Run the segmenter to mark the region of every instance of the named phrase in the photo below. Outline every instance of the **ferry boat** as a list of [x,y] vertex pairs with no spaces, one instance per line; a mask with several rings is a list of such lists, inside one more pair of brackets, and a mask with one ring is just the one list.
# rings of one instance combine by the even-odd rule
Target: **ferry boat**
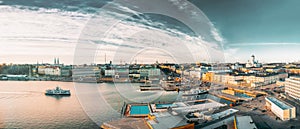
[[57,86],[55,89],[50,89],[46,90],[45,95],[67,95],[67,96],[71,95],[70,90],[64,90]]

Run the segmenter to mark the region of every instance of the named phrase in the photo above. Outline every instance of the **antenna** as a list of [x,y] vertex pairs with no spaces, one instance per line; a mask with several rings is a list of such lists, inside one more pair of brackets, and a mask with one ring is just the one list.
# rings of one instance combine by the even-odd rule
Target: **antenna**
[[106,63],[106,52],[105,54],[105,65]]

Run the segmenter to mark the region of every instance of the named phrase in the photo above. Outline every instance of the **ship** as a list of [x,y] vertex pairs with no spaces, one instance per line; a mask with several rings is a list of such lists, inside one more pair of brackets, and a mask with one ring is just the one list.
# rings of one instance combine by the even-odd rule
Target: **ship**
[[207,94],[209,92],[206,90],[195,90],[191,91],[186,93],[187,92],[183,93],[183,96],[192,96],[204,94]]
[[70,90],[64,90],[57,86],[55,89],[50,89],[46,90],[45,95],[63,95],[67,96],[71,95]]
[[145,84],[141,85],[140,86],[140,91],[152,91],[163,90],[163,88],[159,85],[161,84],[152,84],[152,81],[145,81]]

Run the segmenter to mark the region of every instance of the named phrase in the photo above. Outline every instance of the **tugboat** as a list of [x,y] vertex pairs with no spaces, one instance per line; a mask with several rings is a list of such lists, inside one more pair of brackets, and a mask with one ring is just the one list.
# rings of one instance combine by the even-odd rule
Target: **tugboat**
[[45,95],[61,95],[70,96],[71,95],[70,90],[64,90],[57,86],[55,89],[50,89],[46,90]]

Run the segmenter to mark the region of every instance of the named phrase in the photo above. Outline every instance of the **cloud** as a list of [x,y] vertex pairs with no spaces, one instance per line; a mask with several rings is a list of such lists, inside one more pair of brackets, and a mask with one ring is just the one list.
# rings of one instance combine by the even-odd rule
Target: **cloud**
[[213,27],[211,31],[211,33],[215,40],[222,43],[225,41],[224,38],[223,38],[215,27]]
[[[46,53],[51,51],[51,55],[60,54],[71,55],[76,46],[75,44],[78,39],[85,41],[90,41],[98,46],[99,46],[99,57],[104,56],[103,52],[108,53],[107,55],[114,59],[114,54],[123,52],[121,54],[133,53],[145,48],[154,46],[163,49],[167,49],[181,53],[191,53],[191,56],[184,57],[183,54],[180,58],[185,60],[189,58],[192,60],[217,60],[222,58],[222,53],[219,45],[212,42],[206,41],[202,35],[196,36],[192,36],[180,30],[182,28],[169,28],[164,21],[154,21],[146,17],[140,17],[141,14],[130,8],[117,4],[113,5],[115,11],[100,9],[102,16],[97,16],[98,21],[93,23],[88,20],[92,17],[92,14],[86,14],[78,12],[72,12],[56,9],[50,9],[40,8],[36,10],[25,9],[21,9],[18,7],[9,7],[11,6],[0,7],[1,14],[0,15],[0,21],[1,25],[5,25],[0,31],[0,44],[5,46],[9,42],[24,44],[41,42],[39,45],[25,45],[28,51],[19,51],[24,55],[33,55],[37,53]],[[68,44],[72,43],[72,45],[60,45],[64,47],[69,47],[70,51],[61,51],[63,48],[58,51],[53,50],[53,47],[49,46],[49,41],[52,44]],[[208,30],[207,31],[207,35],[213,35],[217,41],[223,41],[216,29]],[[153,58],[170,56],[169,53],[151,52],[152,55],[146,59]],[[110,27],[110,23],[116,21],[116,20],[121,20],[108,30],[104,29]],[[99,33],[105,33],[106,37],[101,39],[97,37]],[[129,14],[137,15],[138,19],[131,17],[125,20]],[[86,32],[90,35],[87,37],[81,37],[81,35]],[[85,28],[88,26],[85,24],[90,24],[90,30]],[[70,57],[67,59],[71,60],[75,57]],[[180,8],[185,8],[185,4]],[[43,47],[42,51],[38,49]],[[15,57],[12,54],[10,58]],[[159,53],[158,56],[154,54]]]
[[230,49],[226,49],[224,50],[225,62],[234,62],[239,61],[238,57],[236,56],[240,50],[239,48],[228,48]]
[[266,46],[281,45],[300,45],[300,43],[293,42],[295,43],[289,42],[271,42],[267,43],[232,43],[227,45],[230,46]]

